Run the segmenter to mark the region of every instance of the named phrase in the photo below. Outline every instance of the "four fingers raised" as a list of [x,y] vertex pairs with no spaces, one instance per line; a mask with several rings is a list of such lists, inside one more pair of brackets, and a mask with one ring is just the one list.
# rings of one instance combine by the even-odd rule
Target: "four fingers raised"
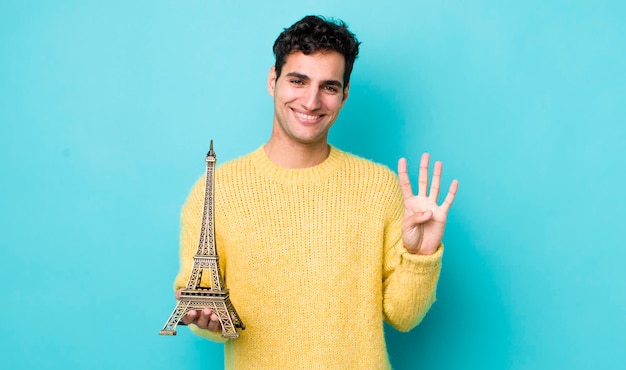
[[[422,196],[427,197],[436,203],[438,199],[440,191],[440,185],[442,173],[442,163],[437,160],[434,164],[432,179],[429,192],[428,189],[428,177],[430,156],[429,153],[423,153],[421,157],[418,178],[418,192],[417,196]],[[398,173],[400,185],[403,197],[406,200],[414,196],[410,179],[409,179],[407,167],[407,159],[401,158],[398,162]],[[458,180],[454,179],[451,184],[446,197],[441,205],[442,210],[447,213],[454,200],[458,187]]]

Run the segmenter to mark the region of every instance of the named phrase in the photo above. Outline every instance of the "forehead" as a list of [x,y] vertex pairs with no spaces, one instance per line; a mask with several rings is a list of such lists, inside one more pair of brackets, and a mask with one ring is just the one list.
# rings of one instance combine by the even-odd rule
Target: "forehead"
[[294,72],[305,75],[311,79],[328,80],[334,80],[343,81],[343,76],[345,68],[345,59],[343,55],[335,51],[321,51],[306,55],[298,51],[288,55],[282,68],[281,74],[285,75],[289,73]]

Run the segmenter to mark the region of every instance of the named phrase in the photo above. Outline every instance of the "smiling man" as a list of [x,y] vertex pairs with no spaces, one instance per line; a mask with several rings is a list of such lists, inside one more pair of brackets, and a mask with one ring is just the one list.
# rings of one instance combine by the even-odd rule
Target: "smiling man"
[[[299,52],[289,55],[279,76],[276,66],[271,68],[268,79],[268,91],[274,98],[274,118],[272,135],[265,148],[266,153],[273,162],[285,168],[301,168],[313,166],[320,163],[327,158],[330,149],[327,143],[328,131],[337,118],[348,96],[349,87],[344,82],[345,58],[338,51],[318,51],[309,55]],[[298,155],[293,156],[294,149]]]
[[[420,322],[434,301],[443,250],[441,243],[448,213],[458,186],[454,180],[443,202],[438,204],[442,164],[435,162],[430,190],[428,186],[429,157],[424,153],[420,165],[417,196],[413,194],[404,158],[398,162],[398,176],[385,167],[344,152],[328,144],[328,133],[348,98],[352,66],[358,54],[359,42],[343,23],[308,15],[280,34],[274,45],[276,64],[269,70],[268,91],[275,101],[272,133],[267,143],[248,155],[224,164],[217,169],[215,182],[216,240],[225,279],[230,290],[231,300],[246,326],[239,338],[225,342],[226,368],[284,369],[325,368],[366,369],[390,368],[384,337],[383,321],[402,331],[410,330]],[[204,180],[200,179],[191,192],[182,210],[181,268],[175,282],[175,289],[183,288],[189,276],[198,240],[204,192]],[[213,340],[223,341],[217,316],[207,309],[189,312],[182,320],[196,333]]]

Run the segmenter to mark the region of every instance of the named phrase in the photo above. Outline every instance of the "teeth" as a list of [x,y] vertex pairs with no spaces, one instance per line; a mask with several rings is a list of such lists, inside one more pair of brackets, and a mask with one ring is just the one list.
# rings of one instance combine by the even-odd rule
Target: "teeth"
[[296,115],[302,118],[302,119],[309,120],[315,120],[322,116],[319,115],[314,116],[312,115],[308,115],[298,112],[296,112],[294,111]]

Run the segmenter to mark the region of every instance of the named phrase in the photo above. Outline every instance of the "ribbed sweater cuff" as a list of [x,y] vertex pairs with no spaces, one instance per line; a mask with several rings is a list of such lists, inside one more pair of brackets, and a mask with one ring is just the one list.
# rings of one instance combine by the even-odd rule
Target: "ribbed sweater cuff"
[[444,249],[443,244],[441,244],[438,248],[433,254],[429,255],[425,255],[413,254],[405,250],[405,251],[402,255],[401,268],[409,271],[413,271],[418,274],[425,273],[429,273],[440,268]]

